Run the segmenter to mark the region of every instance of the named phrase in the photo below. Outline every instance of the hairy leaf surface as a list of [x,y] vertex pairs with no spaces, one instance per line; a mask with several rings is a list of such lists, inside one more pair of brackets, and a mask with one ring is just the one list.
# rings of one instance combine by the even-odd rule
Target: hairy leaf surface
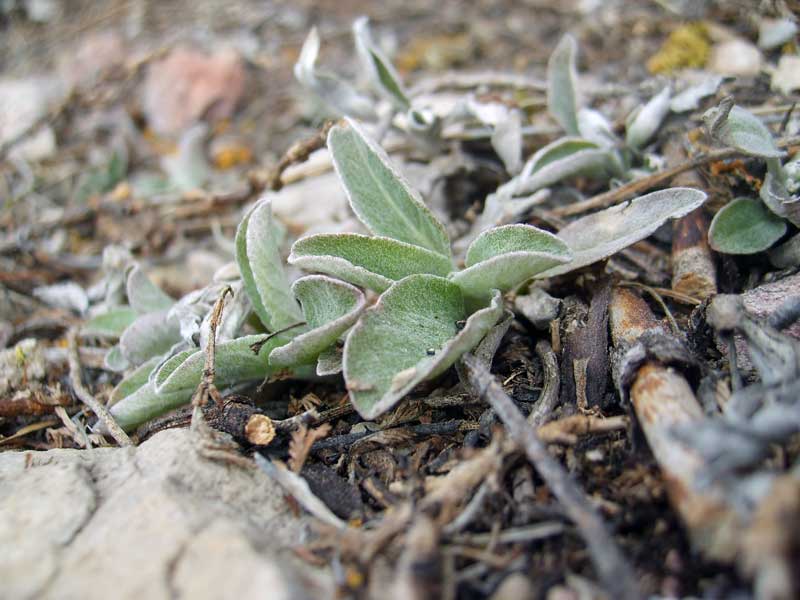
[[657,191],[589,215],[572,222],[559,232],[558,237],[567,244],[573,254],[573,260],[569,263],[551,268],[539,274],[536,278],[546,278],[572,271],[608,257],[634,243],[646,238],[669,219],[678,218],[701,206],[707,197],[703,191],[690,188],[671,188]]
[[136,311],[127,305],[113,308],[106,312],[95,316],[85,323],[82,328],[82,333],[89,335],[93,335],[114,338],[119,338],[124,332],[126,328],[130,326],[137,317]]
[[775,215],[765,207],[761,201],[748,198],[736,198],[716,213],[709,228],[709,244],[713,249],[726,254],[751,254],[763,251],[769,248],[784,235],[787,229],[787,225],[785,220]]
[[383,53],[373,42],[369,29],[368,18],[360,17],[353,23],[353,34],[358,55],[364,67],[371,77],[373,85],[379,92],[393,102],[398,109],[404,111],[408,110],[411,105],[400,78],[393,65]]
[[571,35],[565,34],[550,56],[547,68],[547,99],[548,109],[569,135],[578,135],[579,131],[577,116],[578,111],[576,58],[577,50],[577,43]]
[[302,307],[307,324],[312,329],[292,339],[288,344],[276,348],[269,354],[269,361],[272,368],[291,367],[296,365],[313,363],[322,352],[333,345],[356,321],[366,305],[366,300],[360,289],[348,284],[322,275],[311,275],[297,280],[293,285],[293,290]]
[[383,149],[369,139],[354,121],[347,119],[345,124],[332,127],[328,137],[328,146],[332,154],[334,165],[347,193],[351,205],[358,218],[376,235],[388,237],[436,252],[446,257],[450,257],[450,242],[443,226],[425,205],[420,196],[393,167]]
[[172,298],[155,285],[138,265],[131,269],[128,275],[126,283],[126,292],[130,306],[136,311],[141,314],[169,309],[175,302]]
[[236,237],[236,257],[245,288],[254,310],[269,331],[275,331],[303,320],[302,313],[291,292],[289,281],[284,268],[279,245],[279,230],[273,220],[270,202],[266,200],[256,205],[240,224]]
[[442,373],[464,353],[474,347],[504,313],[499,292],[495,294],[489,307],[478,310],[467,319],[464,299],[459,287],[440,277],[429,275],[412,275],[396,283],[381,296],[376,306],[366,311],[348,336],[345,346],[343,365],[346,384],[355,408],[364,418],[371,419],[387,411],[420,382]]
[[340,278],[353,284],[380,292],[388,288],[392,282],[415,273],[427,273],[445,276],[452,270],[452,264],[448,258],[426,249],[389,238],[348,234],[320,234],[300,239],[293,246],[288,262],[309,271],[317,271]]

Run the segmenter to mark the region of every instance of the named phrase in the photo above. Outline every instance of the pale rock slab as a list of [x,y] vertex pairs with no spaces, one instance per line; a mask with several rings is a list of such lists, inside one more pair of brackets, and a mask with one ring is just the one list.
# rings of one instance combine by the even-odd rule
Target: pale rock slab
[[307,523],[289,514],[282,492],[262,472],[208,459],[198,453],[199,441],[190,430],[169,430],[157,434],[137,448],[0,453],[0,597],[16,599],[101,600],[113,595],[118,600],[191,598],[198,599],[269,597],[274,600],[332,596],[331,582],[324,575],[294,561],[285,549],[306,539]]

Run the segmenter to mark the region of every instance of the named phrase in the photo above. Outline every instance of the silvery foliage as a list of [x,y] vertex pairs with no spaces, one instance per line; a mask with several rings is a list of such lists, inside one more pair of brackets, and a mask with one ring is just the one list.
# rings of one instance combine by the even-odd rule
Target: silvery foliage
[[759,194],[760,199],[737,198],[721,209],[714,217],[709,232],[709,244],[718,251],[731,254],[751,254],[768,249],[787,232],[787,222],[800,227],[800,198],[797,194],[800,183],[797,159],[782,164],[785,153],[778,148],[771,132],[757,117],[743,108],[735,105],[730,97],[706,112],[703,117],[707,129],[712,139],[752,156],[761,158],[766,162],[767,172]]
[[[670,112],[672,97],[671,85],[666,86],[652,98],[632,112],[626,121],[625,136],[622,140],[614,132],[611,122],[599,111],[582,106],[579,81],[576,64],[578,47],[574,38],[567,33],[561,40],[549,58],[547,72],[547,104],[549,111],[564,130],[566,135],[537,150],[518,171],[509,170],[514,176],[486,199],[484,210],[470,233],[456,243],[459,253],[484,229],[515,219],[547,197],[542,191],[571,178],[583,176],[599,179],[632,179],[639,175],[646,163],[641,160],[644,151]],[[701,90],[696,93],[704,94],[706,90]],[[503,158],[507,166],[510,162]]]
[[[126,430],[189,401],[203,373],[212,305],[227,284],[234,288],[234,299],[226,304],[216,346],[216,384],[222,388],[249,380],[342,374],[355,409],[369,420],[389,410],[422,381],[439,376],[492,331],[503,331],[509,322],[502,295],[533,278],[562,274],[602,259],[646,237],[668,219],[681,216],[703,204],[705,193],[685,188],[661,190],[577,220],[556,235],[529,225],[489,223],[463,244],[464,268],[458,268],[448,232],[379,146],[356,120],[348,117],[329,131],[328,147],[351,207],[370,234],[315,234],[295,241],[287,260],[292,266],[314,273],[291,282],[281,252],[284,231],[273,218],[269,194],[244,216],[236,234],[235,251],[240,280],[216,282],[175,302],[155,286],[137,266],[128,273],[127,304],[97,317],[87,326],[119,338],[119,343],[110,354],[127,375],[114,391],[112,413]],[[625,172],[626,162],[655,132],[670,98],[667,90],[645,105],[628,126],[628,145],[617,139],[601,114],[579,109],[568,123],[578,130],[534,153],[516,177],[487,199],[487,213],[494,208],[508,221],[548,195],[546,188],[572,173],[608,174]],[[312,30],[296,67],[296,77],[341,110],[374,119],[356,91],[315,68],[320,39]],[[411,121],[419,115],[392,66],[372,42],[364,19],[354,26],[358,54],[371,73],[374,88]],[[510,113],[499,107],[474,106],[472,112],[494,127],[500,154],[511,172],[519,168],[520,133],[505,125]],[[567,68],[567,76],[553,72],[551,85],[574,86],[574,49],[568,40],[552,70]],[[243,325],[251,313],[259,323]],[[366,291],[379,297],[371,306]],[[525,197],[516,197],[510,190],[523,190]],[[566,111],[554,113],[568,119]]]

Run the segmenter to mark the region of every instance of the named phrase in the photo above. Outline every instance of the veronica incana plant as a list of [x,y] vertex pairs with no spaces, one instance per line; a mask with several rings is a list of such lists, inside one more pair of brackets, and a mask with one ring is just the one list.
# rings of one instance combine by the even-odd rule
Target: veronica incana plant
[[[501,296],[532,278],[561,274],[602,259],[652,233],[664,220],[685,214],[703,203],[705,193],[685,188],[661,190],[575,221],[556,235],[529,225],[513,224],[491,228],[478,235],[466,249],[464,269],[456,267],[446,229],[424,203],[419,193],[398,173],[383,150],[353,120],[345,120],[330,130],[327,145],[353,211],[371,234],[317,234],[297,240],[292,247],[287,262],[311,273],[290,283],[280,255],[281,229],[272,217],[269,198],[260,202],[243,218],[236,235],[236,255],[243,288],[267,335],[257,334],[223,340],[216,347],[216,383],[221,387],[249,380],[279,376],[304,377],[342,373],[353,405],[363,417],[371,420],[390,409],[419,383],[440,375],[471,349],[506,315]],[[202,349],[195,348],[143,364],[117,387],[123,399],[110,409],[123,427],[129,428],[187,402],[200,380],[205,358]],[[380,295],[370,307],[365,290]]]

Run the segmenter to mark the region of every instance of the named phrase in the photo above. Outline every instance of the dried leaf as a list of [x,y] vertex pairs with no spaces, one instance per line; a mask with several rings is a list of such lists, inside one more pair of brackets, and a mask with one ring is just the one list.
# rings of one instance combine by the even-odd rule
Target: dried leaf
[[309,454],[312,446],[317,440],[325,438],[329,433],[331,429],[331,424],[325,423],[316,428],[310,429],[301,424],[292,434],[289,444],[289,457],[288,464],[290,469],[295,473],[299,474],[302,470]]

